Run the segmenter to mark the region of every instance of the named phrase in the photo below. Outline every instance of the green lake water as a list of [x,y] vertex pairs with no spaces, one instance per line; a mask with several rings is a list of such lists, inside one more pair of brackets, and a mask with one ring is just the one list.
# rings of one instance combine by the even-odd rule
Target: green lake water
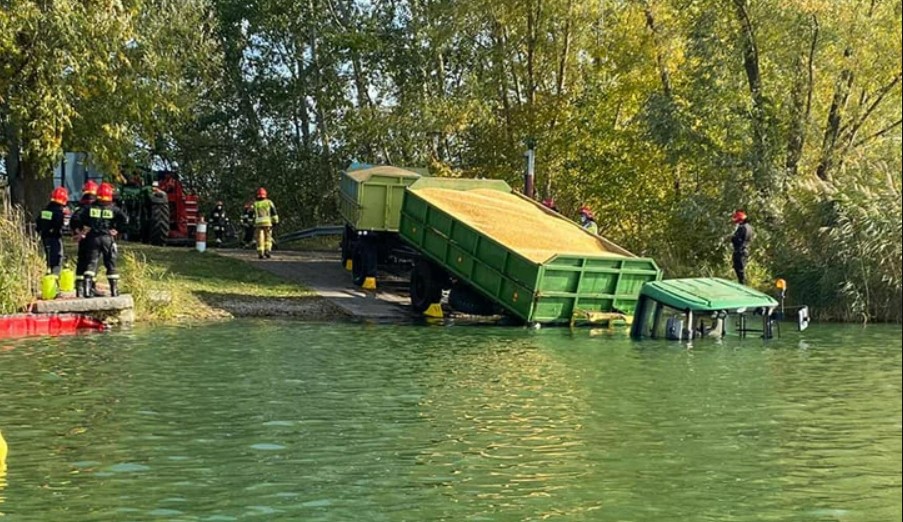
[[9,445],[8,468],[0,486],[0,519],[12,521],[244,520],[425,521],[900,521],[901,507],[901,327],[815,325],[767,343],[757,339],[697,343],[694,347],[663,341],[632,342],[622,333],[587,330],[333,324],[241,320],[206,326],[151,328],[66,338],[0,341],[0,427]]

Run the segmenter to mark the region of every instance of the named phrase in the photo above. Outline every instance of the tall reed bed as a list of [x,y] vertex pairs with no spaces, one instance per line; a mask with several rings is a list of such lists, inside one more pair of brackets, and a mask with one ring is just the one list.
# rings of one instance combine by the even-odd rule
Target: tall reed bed
[[20,311],[33,301],[38,291],[38,287],[45,265],[38,239],[31,230],[23,212],[18,207],[0,207],[0,313],[5,314]]

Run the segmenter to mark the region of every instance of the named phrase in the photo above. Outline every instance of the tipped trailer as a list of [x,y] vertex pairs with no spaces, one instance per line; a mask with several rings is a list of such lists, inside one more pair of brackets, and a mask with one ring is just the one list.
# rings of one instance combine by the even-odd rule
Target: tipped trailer
[[629,319],[634,313],[641,288],[647,282],[660,280],[661,272],[653,259],[638,257],[603,237],[589,233],[573,222],[516,192],[504,181],[443,178],[422,178],[407,186],[401,212],[399,234],[419,255],[411,275],[410,289],[412,306],[417,312],[436,310],[444,292],[448,291],[448,306],[460,312],[478,315],[501,313],[528,324],[572,324],[580,322],[610,322],[617,319]]

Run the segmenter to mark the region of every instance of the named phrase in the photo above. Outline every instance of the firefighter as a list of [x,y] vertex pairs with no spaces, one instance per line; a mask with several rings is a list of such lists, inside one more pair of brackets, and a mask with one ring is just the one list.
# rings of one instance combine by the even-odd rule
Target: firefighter
[[262,187],[257,190],[256,200],[253,204],[254,218],[254,224],[256,229],[257,249],[259,259],[270,258],[273,243],[272,238],[272,233],[273,225],[278,224],[278,215],[274,204],[267,197],[267,190]]
[[241,222],[243,230],[243,247],[248,248],[252,245],[254,233],[254,223],[255,215],[253,203],[249,201],[244,206],[241,218]]
[[68,210],[66,206],[68,202],[68,191],[63,187],[58,187],[52,191],[50,201],[46,207],[37,215],[36,226],[41,238],[47,262],[48,272],[56,276],[60,274],[63,256],[62,233]]
[[735,273],[740,284],[745,284],[746,280],[745,275],[745,267],[748,261],[749,255],[749,246],[754,237],[754,232],[749,222],[747,214],[742,210],[736,210],[732,215],[732,220],[737,227],[730,239],[733,247],[732,262]]
[[113,205],[113,186],[104,182],[99,188],[97,194],[97,200],[91,205],[82,209],[79,214],[78,221],[82,226],[84,237],[81,241],[86,241],[89,252],[89,261],[82,281],[76,283],[82,286],[81,294],[88,298],[97,295],[94,289],[94,281],[97,271],[99,259],[102,255],[110,288],[110,295],[114,297],[119,295],[118,282],[119,277],[116,267],[117,248],[115,238],[119,230],[124,229],[127,222],[127,217],[119,208]]
[[228,219],[225,213],[223,203],[222,201],[217,201],[215,206],[211,213],[210,223],[214,234],[216,244],[220,246],[223,242],[228,222]]
[[76,297],[85,297],[84,292],[84,274],[90,260],[90,249],[88,241],[84,241],[84,235],[80,230],[86,225],[80,222],[81,209],[86,208],[95,203],[98,186],[94,181],[88,180],[83,187],[78,209],[72,219],[71,226],[78,245],[76,264]]
[[593,234],[598,234],[598,226],[595,220],[594,215],[592,211],[588,206],[585,205],[580,208],[580,220],[582,228],[583,228]]
[[559,210],[553,198],[549,197],[542,200],[542,205],[551,210],[555,212],[559,212]]

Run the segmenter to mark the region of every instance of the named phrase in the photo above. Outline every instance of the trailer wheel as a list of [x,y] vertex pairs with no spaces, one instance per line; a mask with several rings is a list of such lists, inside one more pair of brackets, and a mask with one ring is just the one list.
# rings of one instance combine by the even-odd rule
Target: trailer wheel
[[452,288],[449,294],[448,301],[449,306],[453,309],[464,314],[486,316],[493,315],[495,310],[493,303],[468,286],[457,282]]
[[376,259],[376,246],[364,242],[360,242],[356,244],[352,257],[352,277],[353,283],[357,286],[362,286],[367,277],[375,277],[377,268]]
[[340,246],[341,246],[341,263],[342,267],[346,266],[348,260],[352,258],[353,249],[352,232],[349,226],[346,225],[344,229]]
[[416,264],[411,274],[410,289],[410,295],[413,309],[417,312],[421,313],[427,310],[431,304],[440,302],[442,294],[442,285],[441,280],[437,271],[430,262],[423,260],[419,260]]

